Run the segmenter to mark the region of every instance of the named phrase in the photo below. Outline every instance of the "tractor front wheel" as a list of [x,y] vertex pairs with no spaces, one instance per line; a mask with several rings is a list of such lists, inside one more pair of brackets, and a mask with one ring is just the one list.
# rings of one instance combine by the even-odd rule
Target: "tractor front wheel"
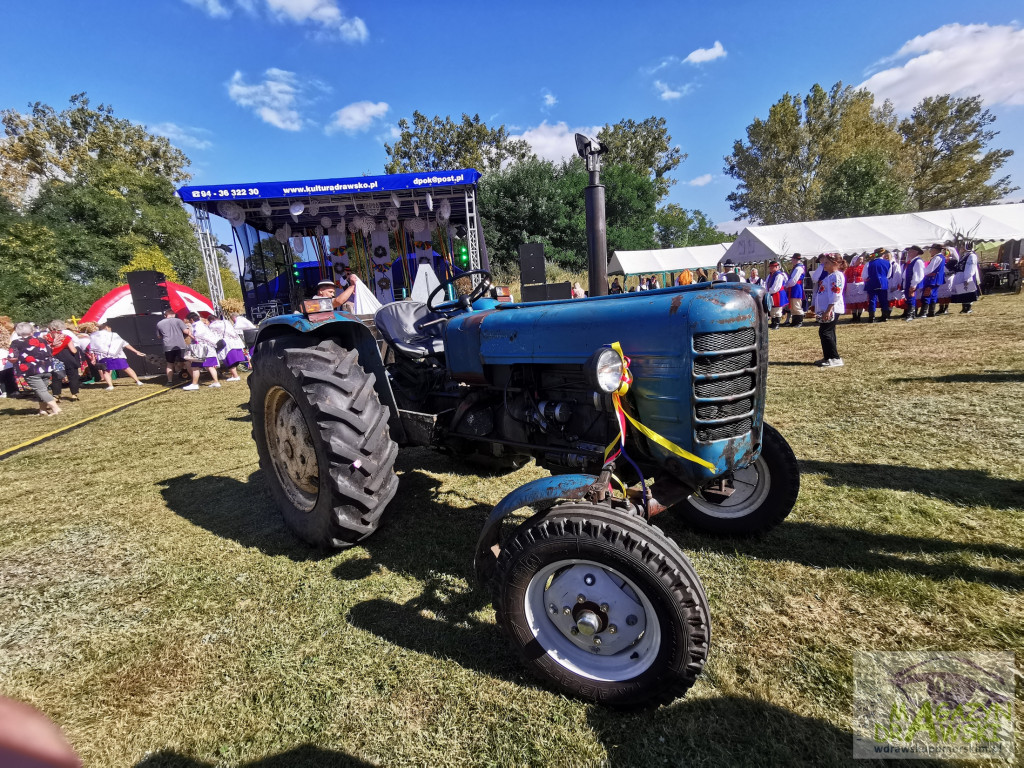
[[254,439],[270,491],[290,530],[307,542],[317,547],[338,548],[352,546],[372,534],[379,527],[384,510],[397,491],[398,479],[393,469],[398,450],[388,431],[388,411],[374,391],[374,375],[362,370],[355,350],[346,350],[333,341],[289,336],[259,342],[253,373],[248,378]]
[[728,494],[709,491],[695,493],[674,508],[691,528],[704,532],[721,535],[748,536],[764,533],[781,523],[788,515],[795,504],[799,492],[800,472],[794,452],[781,434],[768,424],[764,424],[761,452],[756,461],[748,467],[733,472],[723,481]]
[[624,708],[668,703],[692,687],[707,658],[710,639],[709,609],[703,588],[691,563],[673,542],[646,522],[599,505],[565,502],[523,523],[502,547],[494,580],[494,604],[498,623],[511,638],[527,666],[545,682],[573,696]]

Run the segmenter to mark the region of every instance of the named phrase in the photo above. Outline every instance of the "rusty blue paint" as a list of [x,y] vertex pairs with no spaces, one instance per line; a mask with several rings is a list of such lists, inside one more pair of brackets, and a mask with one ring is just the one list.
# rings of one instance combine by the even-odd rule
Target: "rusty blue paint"
[[597,476],[585,474],[566,474],[537,479],[521,486],[504,497],[492,511],[482,530],[477,544],[475,560],[476,571],[481,581],[486,581],[492,573],[496,558],[492,549],[498,543],[498,537],[502,520],[511,513],[523,507],[549,501],[580,499],[584,497],[588,489],[598,480]]

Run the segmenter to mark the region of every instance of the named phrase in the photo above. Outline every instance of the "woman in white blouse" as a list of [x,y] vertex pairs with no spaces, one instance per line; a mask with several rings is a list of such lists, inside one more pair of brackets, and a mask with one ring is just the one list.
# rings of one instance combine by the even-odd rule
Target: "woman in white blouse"
[[208,370],[213,380],[209,387],[219,388],[221,386],[218,380],[218,362],[216,347],[219,338],[211,328],[209,318],[194,312],[188,316],[191,323],[189,333],[193,342],[190,349],[196,345],[206,346],[206,357],[202,360],[192,360],[191,365],[192,382],[181,389],[185,391],[193,391],[199,389],[198,381],[203,367]]

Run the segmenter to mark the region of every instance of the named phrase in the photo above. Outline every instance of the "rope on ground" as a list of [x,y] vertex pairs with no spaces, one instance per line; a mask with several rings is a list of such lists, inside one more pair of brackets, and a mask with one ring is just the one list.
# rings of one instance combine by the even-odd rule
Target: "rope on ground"
[[0,461],[5,460],[16,453],[64,433],[71,431],[88,423],[146,400],[166,393],[181,386],[180,383],[148,394],[93,415],[75,423],[45,434],[10,448],[0,451]]

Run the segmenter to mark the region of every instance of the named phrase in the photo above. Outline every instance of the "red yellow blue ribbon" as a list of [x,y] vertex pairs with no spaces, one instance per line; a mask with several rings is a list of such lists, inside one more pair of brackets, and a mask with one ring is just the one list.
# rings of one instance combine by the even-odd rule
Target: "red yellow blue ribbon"
[[625,356],[620,343],[616,342],[609,346],[619,355],[622,362],[622,373],[619,387],[612,395],[616,418],[619,425],[619,434],[605,450],[605,463],[612,461],[620,454],[625,446],[626,422],[630,423],[646,437],[665,449],[679,457],[698,464],[714,472],[716,468],[713,464],[683,449],[670,440],[650,429],[629,415],[622,406],[621,396],[627,393],[633,381],[633,376],[629,368],[630,359]]

